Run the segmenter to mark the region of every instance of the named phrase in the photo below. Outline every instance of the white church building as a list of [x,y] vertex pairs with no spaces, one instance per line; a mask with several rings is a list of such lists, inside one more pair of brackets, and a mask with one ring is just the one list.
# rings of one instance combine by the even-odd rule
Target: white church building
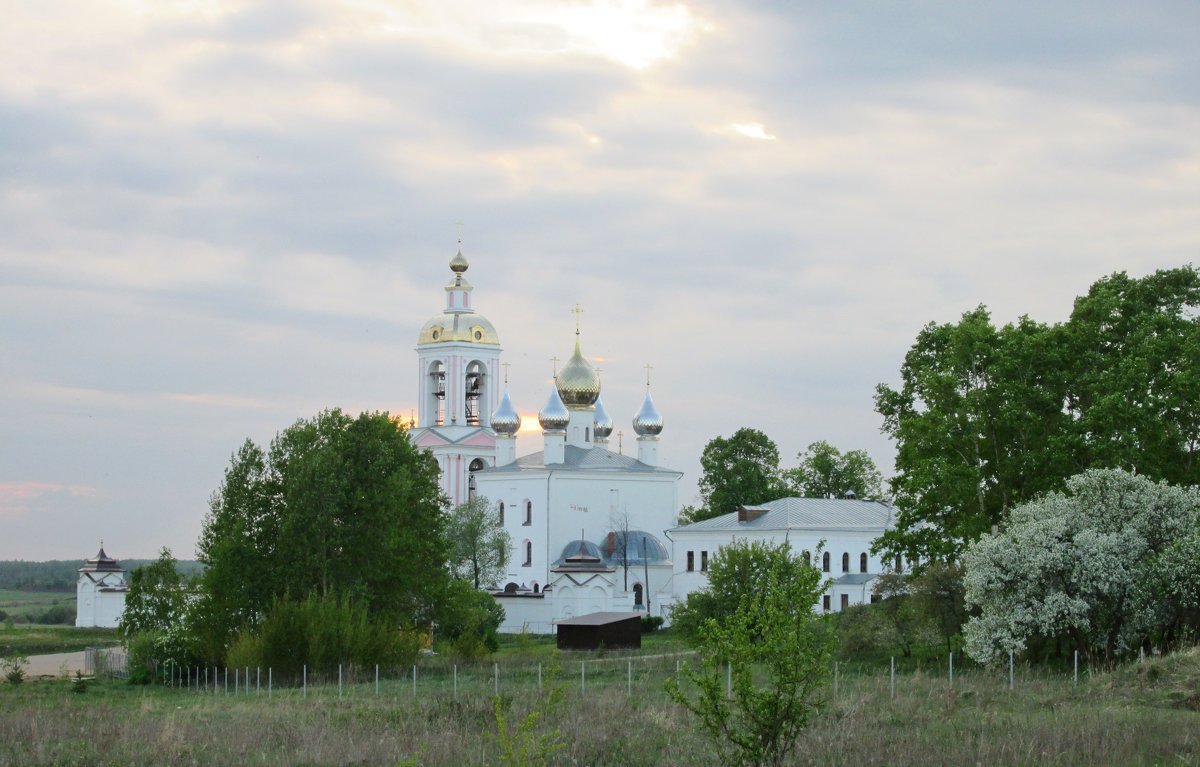
[[495,327],[474,308],[471,286],[464,277],[470,265],[460,251],[451,261],[452,280],[445,287],[445,308],[422,326],[417,340],[419,413],[410,435],[415,444],[432,452],[441,468],[441,489],[454,506],[478,495],[488,499],[512,543],[507,572],[492,592],[506,612],[502,632],[554,633],[557,621],[594,612],[643,611],[669,619],[669,607],[705,585],[708,558],[733,537],[792,542],[797,551],[825,539],[831,561],[825,569],[835,579],[823,607],[830,610],[870,600],[870,581],[882,571],[882,563],[869,555],[870,542],[891,525],[891,508],[877,502],[785,499],[692,525],[676,526],[680,472],[658,465],[658,444],[665,426],[648,389],[631,425],[637,437],[636,457],[608,447],[614,425],[602,402],[599,372],[583,355],[578,324],[573,355],[556,375],[539,416],[544,449],[518,458],[515,439],[522,422],[507,392],[498,387],[501,347]]
[[127,571],[122,568],[116,560],[107,556],[102,543],[99,552],[78,570],[76,627],[102,627],[115,628],[123,613],[128,586]]

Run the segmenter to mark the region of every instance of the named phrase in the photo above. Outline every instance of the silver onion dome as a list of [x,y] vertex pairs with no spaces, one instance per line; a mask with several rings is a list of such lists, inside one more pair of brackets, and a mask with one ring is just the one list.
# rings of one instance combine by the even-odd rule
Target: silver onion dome
[[574,353],[559,373],[556,380],[556,388],[562,400],[569,409],[585,409],[593,405],[600,395],[600,380],[599,373],[583,356],[581,352],[579,338],[577,333]]
[[633,420],[632,425],[638,436],[657,436],[662,432],[664,425],[663,418],[655,407],[649,391],[647,390],[643,404]]
[[606,440],[612,433],[614,426],[613,420],[606,411],[600,399],[598,397],[595,403],[593,429],[596,440]]
[[491,428],[500,435],[513,436],[520,429],[521,419],[511,402],[509,392],[505,390],[500,404],[491,416]]
[[539,422],[544,431],[565,431],[569,423],[570,415],[559,394],[557,387],[553,387],[547,404],[539,413]]

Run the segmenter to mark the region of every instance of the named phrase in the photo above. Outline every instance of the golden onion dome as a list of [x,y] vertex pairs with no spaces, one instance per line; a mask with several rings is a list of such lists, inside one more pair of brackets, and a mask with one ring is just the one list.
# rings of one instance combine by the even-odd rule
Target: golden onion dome
[[584,358],[581,352],[579,338],[577,333],[575,349],[573,355],[558,375],[556,386],[559,395],[566,406],[571,409],[585,409],[594,405],[600,394],[600,380],[598,371]]
[[519,415],[512,404],[508,391],[506,390],[499,405],[491,417],[491,428],[500,435],[514,436],[520,428],[521,420]]
[[601,401],[598,397],[595,404],[593,427],[595,438],[601,440],[607,439],[612,433],[614,426],[613,421],[603,406]]
[[469,268],[469,263],[460,249],[450,262],[450,269],[456,274],[460,275]]
[[657,436],[662,432],[664,425],[663,419],[655,407],[649,391],[647,390],[643,404],[633,420],[633,429],[638,436]]
[[443,313],[433,317],[422,326],[418,339],[418,345],[449,342],[463,342],[495,345],[499,344],[498,334],[489,320],[479,314],[471,313]]
[[539,413],[539,422],[544,431],[565,431],[569,423],[570,415],[560,396],[557,388],[552,388],[549,400],[546,405]]

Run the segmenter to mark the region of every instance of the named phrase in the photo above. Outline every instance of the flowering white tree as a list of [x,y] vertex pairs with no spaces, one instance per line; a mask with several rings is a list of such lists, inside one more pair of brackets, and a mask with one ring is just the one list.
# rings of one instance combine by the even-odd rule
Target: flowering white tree
[[1175,541],[1195,538],[1200,517],[1200,489],[1175,487],[1120,470],[1092,470],[1068,479],[1066,493],[1053,493],[1012,509],[1005,531],[979,539],[964,552],[966,603],[980,612],[965,627],[967,653],[982,663],[997,663],[1011,651],[1023,651],[1031,638],[1067,638],[1080,652],[1111,657],[1140,643],[1156,626],[1155,619],[1177,607],[1146,602],[1174,598],[1169,589],[1146,589],[1141,583],[1159,566],[1159,556]]

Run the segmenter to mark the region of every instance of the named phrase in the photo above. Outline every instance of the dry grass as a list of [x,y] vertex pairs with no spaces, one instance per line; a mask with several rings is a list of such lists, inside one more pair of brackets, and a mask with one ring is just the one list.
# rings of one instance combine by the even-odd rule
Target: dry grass
[[[112,683],[93,686],[86,694],[73,694],[65,681],[0,687],[0,765],[225,765],[482,765],[496,763],[489,663],[461,671],[459,693],[431,668],[418,675],[418,696],[411,695],[411,679],[385,680],[376,698],[372,680],[346,687],[339,700],[335,683],[311,691],[305,700],[297,690],[238,697]],[[1006,674],[972,671],[956,676],[953,690],[941,676],[911,674],[898,677],[896,699],[890,699],[887,673],[840,678],[838,694],[802,739],[795,763],[855,767],[936,767],[940,765],[1200,765],[1200,653],[1192,652],[1129,666],[1073,684],[1070,676],[1019,672],[1016,691],[1008,691]],[[626,665],[620,661],[592,662],[584,692],[574,658],[556,681],[564,687],[563,705],[548,714],[545,726],[560,730],[564,746],[555,763],[567,765],[713,765],[712,749],[683,711],[667,702],[661,690],[662,675],[673,672],[673,661],[645,662],[635,670],[634,695],[626,696]],[[502,664],[501,690],[514,722],[540,701],[530,665]]]

